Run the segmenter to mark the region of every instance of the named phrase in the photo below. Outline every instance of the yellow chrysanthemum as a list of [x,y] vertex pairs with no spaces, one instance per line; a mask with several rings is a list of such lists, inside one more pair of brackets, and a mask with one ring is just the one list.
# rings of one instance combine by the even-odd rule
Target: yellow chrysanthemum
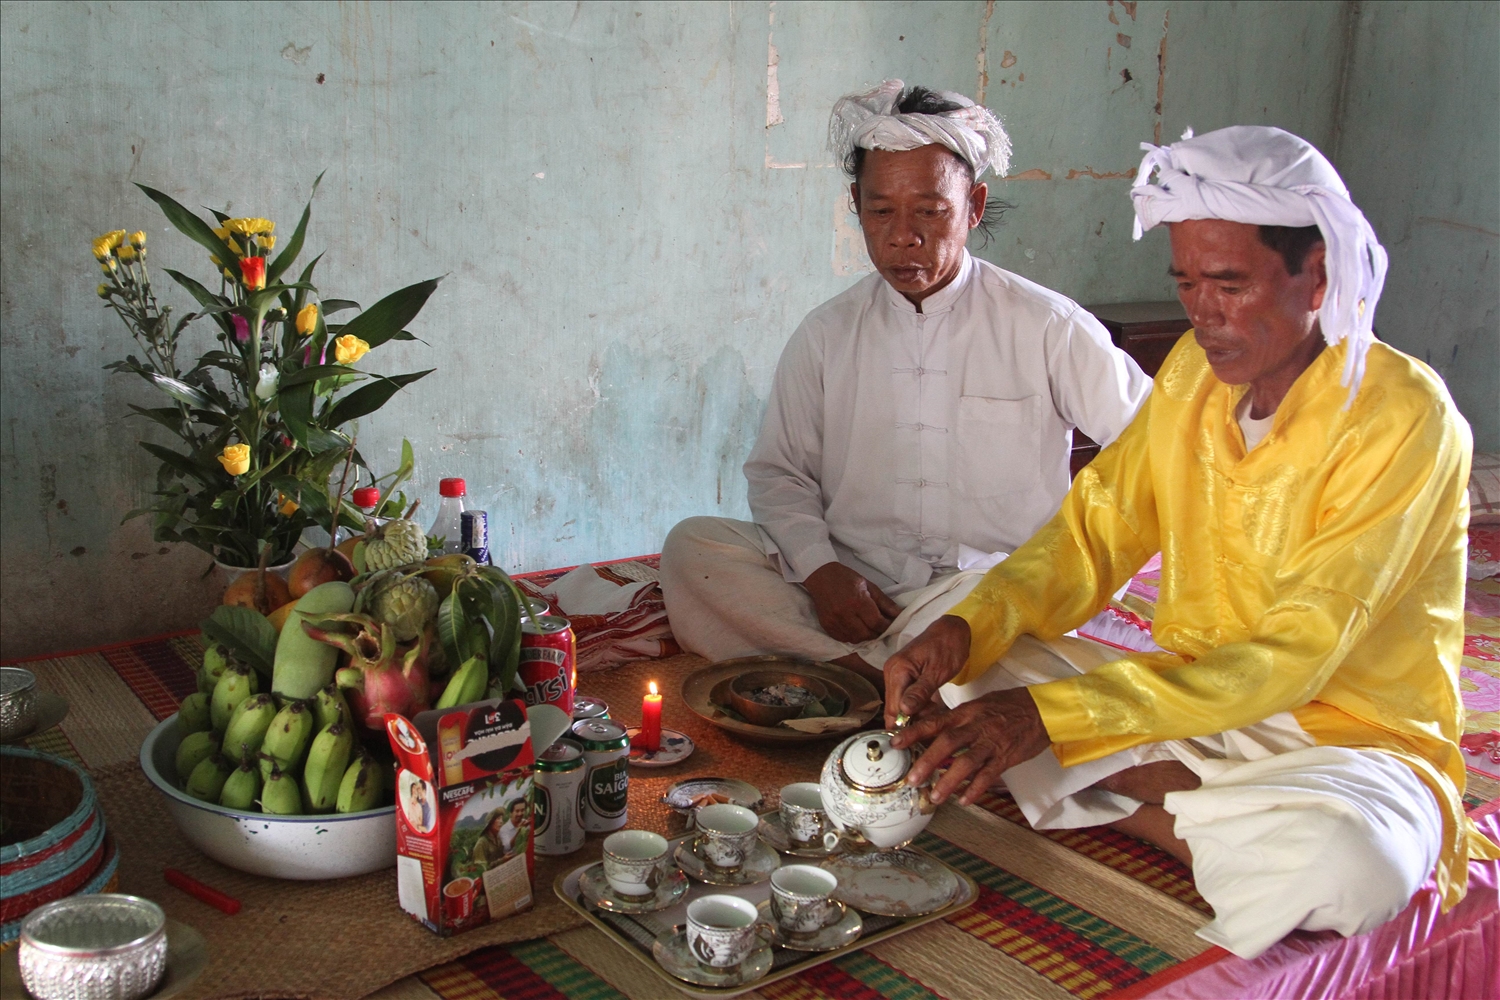
[[276,237],[272,235],[262,235],[257,238],[257,242],[263,249],[268,250],[273,249],[276,244]]
[[125,230],[115,230],[97,237],[92,243],[92,249],[95,256],[101,260],[107,256],[121,244],[125,237]]
[[100,261],[102,270],[106,273],[112,273],[116,271],[118,266],[117,262],[113,256],[107,256]]
[[138,230],[130,234],[129,238],[130,244],[137,248],[143,248],[146,242],[147,236],[145,231]]
[[250,461],[250,448],[246,443],[227,445],[218,458],[227,473],[233,476],[241,475],[249,471]]
[[268,235],[274,231],[275,223],[263,218],[246,217],[229,219],[225,223],[226,228],[233,232],[243,236],[260,235]]
[[136,255],[135,249],[130,244],[124,244],[118,248],[117,253],[118,257],[122,260],[127,261],[133,260]]
[[361,339],[347,334],[337,338],[335,342],[335,358],[339,364],[346,365],[355,363],[370,351],[370,345]]
[[295,325],[297,333],[302,336],[306,336],[312,333],[316,328],[318,316],[318,306],[314,303],[309,303],[299,310],[296,316]]
[[97,286],[96,293],[102,299],[107,299],[110,294],[110,290],[108,286],[102,283]]

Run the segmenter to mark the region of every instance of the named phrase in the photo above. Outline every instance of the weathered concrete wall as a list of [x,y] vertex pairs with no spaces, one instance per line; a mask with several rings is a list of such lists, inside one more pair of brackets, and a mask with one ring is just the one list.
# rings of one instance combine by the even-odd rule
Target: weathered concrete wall
[[1000,3],[904,4],[32,4],[0,5],[0,510],[1,656],[82,645],[192,625],[207,605],[203,555],[152,544],[144,522],[117,523],[145,495],[155,464],[134,445],[146,428],[123,416],[151,392],[99,367],[130,349],[124,328],[97,307],[88,239],[113,226],[150,229],[154,263],[204,274],[207,263],[130,183],[159,185],[184,202],[293,223],[314,175],[326,168],[309,239],[325,293],[365,301],[420,277],[448,275],[414,329],[426,342],[381,349],[381,370],[439,369],[364,423],[360,446],[378,462],[406,435],[418,449],[417,492],[432,501],[440,475],[466,475],[474,500],[491,512],[497,555],[509,569],[529,569],[654,551],[674,521],[692,513],[746,514],[740,465],[754,436],[776,356],[803,313],[848,285],[866,264],[839,174],[823,145],[827,111],[839,94],[888,76],[981,95],[1006,118],[1017,146],[1012,175],[996,192],[1017,206],[985,256],[1087,302],[1167,297],[1165,237],[1132,244],[1126,190],[1141,140],[1243,121],[1279,123],[1327,147],[1332,140],[1347,29],[1344,4]]
[[1353,38],[1341,131],[1334,154],[1354,198],[1361,205],[1391,255],[1391,269],[1376,317],[1377,330],[1386,341],[1430,363],[1443,377],[1474,430],[1476,450],[1500,451],[1500,6],[1489,2],[1361,4]]

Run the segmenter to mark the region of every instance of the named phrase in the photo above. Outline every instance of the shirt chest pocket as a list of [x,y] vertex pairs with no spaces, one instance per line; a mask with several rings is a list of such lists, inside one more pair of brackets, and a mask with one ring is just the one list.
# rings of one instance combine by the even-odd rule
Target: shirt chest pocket
[[962,395],[959,399],[954,458],[958,491],[971,498],[980,499],[1034,488],[1040,474],[1040,395],[1009,399]]

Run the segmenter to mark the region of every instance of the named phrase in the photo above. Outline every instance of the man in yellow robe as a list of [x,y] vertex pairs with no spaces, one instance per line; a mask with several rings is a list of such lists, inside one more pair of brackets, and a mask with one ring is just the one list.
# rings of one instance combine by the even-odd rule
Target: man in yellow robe
[[[951,755],[965,749],[934,787],[938,802],[959,790],[965,802],[1004,780],[1035,825],[1072,827],[1110,822],[1188,861],[1217,918],[1199,934],[1243,957],[1253,957],[1294,928],[1364,933],[1398,913],[1430,874],[1449,907],[1466,892],[1468,859],[1500,856],[1464,816],[1459,689],[1470,432],[1439,377],[1422,363],[1374,340],[1371,327],[1386,255],[1332,167],[1310,144],[1278,129],[1238,126],[1148,151],[1132,195],[1141,224],[1170,224],[1173,276],[1194,328],[1165,360],[1148,403],[1123,435],[1078,476],[1058,515],[886,667],[888,721],[916,715],[896,744],[930,743],[910,779],[923,782]],[[1161,651],[1120,656],[1064,635],[1094,614],[1158,550],[1163,578],[1152,634]]]

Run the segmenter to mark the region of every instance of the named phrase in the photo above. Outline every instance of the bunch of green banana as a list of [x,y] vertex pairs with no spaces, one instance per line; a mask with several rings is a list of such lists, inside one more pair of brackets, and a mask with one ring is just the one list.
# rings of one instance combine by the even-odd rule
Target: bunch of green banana
[[198,675],[199,689],[182,700],[176,720],[181,738],[174,759],[178,785],[195,798],[245,812],[261,811],[278,815],[364,811],[389,803],[392,784],[387,775],[389,767],[370,756],[358,742],[359,729],[341,690],[331,682],[305,699],[258,692],[259,677],[219,647],[209,647]]

